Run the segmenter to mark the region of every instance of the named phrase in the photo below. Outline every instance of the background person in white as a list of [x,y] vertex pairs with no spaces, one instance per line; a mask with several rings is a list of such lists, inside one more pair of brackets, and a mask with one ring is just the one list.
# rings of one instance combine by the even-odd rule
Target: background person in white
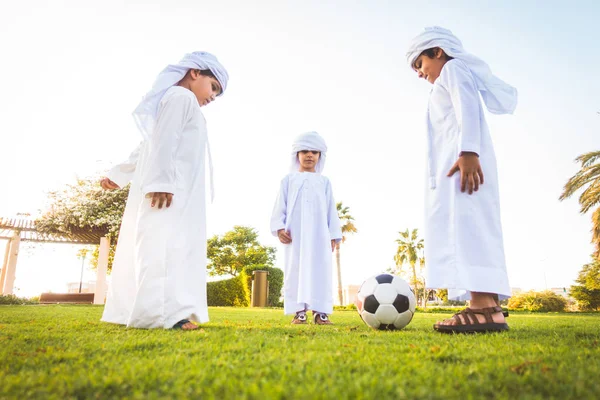
[[196,329],[197,325],[191,322],[208,322],[206,295],[206,261],[205,154],[208,154],[212,186],[212,171],[205,118],[199,108],[208,104],[225,90],[228,79],[227,72],[211,53],[195,52],[187,55],[177,64],[167,66],[159,75],[152,89],[133,112],[144,140],[125,163],[114,167],[101,182],[102,188],[113,189],[124,185],[132,178],[132,184],[123,219],[113,266],[113,275],[102,320],[139,328],[169,328]]
[[489,112],[499,114],[512,113],[517,105],[517,90],[494,76],[485,62],[463,50],[461,41],[447,29],[432,26],[413,39],[407,55],[408,62],[418,75],[433,85],[429,99],[427,118],[429,179],[426,193],[425,252],[428,267],[427,282],[429,288],[449,288],[449,299],[470,301],[470,306],[450,319],[435,324],[434,329],[443,332],[463,332],[500,331],[508,329],[502,310],[496,303],[496,295],[503,299],[511,296],[506,269],[500,213],[497,168],[494,150],[480,98],[480,93]]
[[307,322],[306,311],[312,309],[314,323],[322,325],[331,324],[328,315],[333,312],[332,269],[332,252],[336,243],[342,239],[341,226],[329,179],[321,174],[325,164],[327,147],[322,137],[317,132],[308,132],[297,137],[292,146],[291,172],[282,181],[271,219],[271,230],[284,245],[285,258],[284,281],[284,314],[295,314],[292,324],[302,324]]

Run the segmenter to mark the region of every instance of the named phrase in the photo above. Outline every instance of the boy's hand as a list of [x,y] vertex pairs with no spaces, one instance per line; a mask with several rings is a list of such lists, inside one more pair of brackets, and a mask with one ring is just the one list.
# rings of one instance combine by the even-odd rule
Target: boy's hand
[[336,246],[336,241],[337,240],[333,239],[331,241],[332,252],[333,252]]
[[286,244],[288,244],[292,242],[292,240],[290,234],[283,229],[281,229],[277,231],[278,237],[281,243]]
[[107,190],[111,190],[117,189],[121,188],[115,183],[108,178],[106,177],[105,177],[100,180],[100,185],[103,189]]
[[158,204],[158,208],[162,210],[163,204],[167,208],[171,206],[173,195],[174,194],[162,192],[153,192],[147,194],[147,197],[151,197],[151,207],[156,207],[154,206]]
[[453,176],[459,170],[461,174],[461,192],[465,192],[467,189],[469,194],[473,194],[474,191],[478,191],[479,185],[484,183],[484,176],[479,161],[479,157],[476,153],[470,152],[462,152],[459,158],[450,170],[447,175],[449,177]]

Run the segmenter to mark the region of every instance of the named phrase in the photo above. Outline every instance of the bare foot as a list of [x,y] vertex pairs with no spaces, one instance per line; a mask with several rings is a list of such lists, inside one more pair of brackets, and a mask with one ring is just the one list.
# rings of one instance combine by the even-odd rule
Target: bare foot
[[184,320],[181,320],[173,326],[173,329],[192,330],[198,329],[199,327],[195,324],[186,319],[182,319]]
[[194,330],[199,329],[199,326],[191,322],[188,322],[181,326],[182,331],[183,330]]

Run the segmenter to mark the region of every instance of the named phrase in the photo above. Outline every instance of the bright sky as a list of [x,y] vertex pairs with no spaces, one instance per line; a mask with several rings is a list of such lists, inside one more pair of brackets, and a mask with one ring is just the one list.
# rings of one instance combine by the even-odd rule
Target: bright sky
[[[343,282],[359,284],[370,275],[392,266],[399,230],[422,227],[425,156],[424,112],[430,87],[406,65],[404,56],[409,40],[425,26],[440,25],[453,30],[468,50],[486,60],[497,75],[519,89],[519,105],[514,116],[487,116],[498,158],[505,245],[511,286],[528,289],[570,285],[590,253],[590,215],[579,216],[576,198],[562,203],[557,200],[565,181],[576,171],[575,156],[600,148],[600,80],[597,75],[600,3],[594,0],[573,2],[509,0],[494,5],[476,0],[412,2],[369,0],[238,1],[232,0],[104,1],[100,2],[31,0],[26,2],[4,2],[0,7],[0,88],[0,152],[0,216],[43,210],[47,191],[60,188],[76,178],[106,169],[127,156],[140,138],[129,115],[165,64],[177,62],[184,53],[201,49],[215,53],[227,68],[231,77],[226,95],[204,109],[214,158],[217,198],[208,211],[208,235],[224,233],[235,225],[248,225],[258,229],[262,243],[278,247],[278,241],[269,234],[269,220],[280,179],[286,174],[291,139],[303,131],[316,130],[326,138],[330,150],[324,173],[331,179],[336,199],[349,206],[359,231],[342,247]],[[70,246],[46,245],[21,251],[17,273],[18,295],[31,296],[46,290],[66,291],[66,282],[78,281],[81,263]],[[86,279],[94,279],[94,273],[86,272]]]

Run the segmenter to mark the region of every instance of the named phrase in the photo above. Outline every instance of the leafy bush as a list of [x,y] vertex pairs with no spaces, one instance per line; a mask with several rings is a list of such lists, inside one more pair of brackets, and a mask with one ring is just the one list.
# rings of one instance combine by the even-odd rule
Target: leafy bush
[[11,294],[7,295],[0,295],[0,305],[27,305],[38,304],[39,302],[39,297],[33,298],[27,299],[29,298],[21,298]]
[[77,180],[76,184],[69,184],[65,189],[54,191],[48,193],[49,207],[42,216],[36,222],[36,229],[45,233],[60,233],[68,236],[77,230],[89,230],[98,229],[107,232],[109,237],[117,238],[129,190],[129,186],[118,190],[103,190],[99,184],[99,177],[90,177]]
[[508,300],[508,309],[510,309],[543,312],[560,312],[564,311],[568,301],[563,297],[556,294],[551,291],[544,291],[540,292],[530,291],[515,295]]
[[356,311],[357,309],[356,305],[352,303],[344,306],[340,306],[338,305],[333,307],[334,309],[334,311],[349,311],[353,310]]
[[244,307],[248,307],[250,303],[250,292],[247,285],[248,278],[245,272],[243,271],[237,276],[230,279],[213,282],[208,282],[207,287],[207,300],[209,306],[223,306]]
[[271,307],[282,307],[283,303],[280,301],[283,284],[284,275],[282,270],[276,267],[258,266],[251,266],[244,269],[248,279],[247,283],[249,292],[251,293],[252,283],[252,272],[256,270],[263,270],[268,272],[269,291],[267,304]]
[[[36,229],[40,232],[46,234],[58,234],[62,236],[70,237],[82,232],[96,231],[107,235],[111,240],[109,256],[108,271],[112,271],[112,265],[116,244],[124,210],[129,192],[129,186],[116,190],[103,190],[99,184],[100,176],[94,176],[86,178],[78,178],[74,184],[68,184],[64,189],[49,192],[47,209],[44,213],[35,223]],[[99,245],[92,246],[91,263],[93,267],[97,267],[98,261]]]

